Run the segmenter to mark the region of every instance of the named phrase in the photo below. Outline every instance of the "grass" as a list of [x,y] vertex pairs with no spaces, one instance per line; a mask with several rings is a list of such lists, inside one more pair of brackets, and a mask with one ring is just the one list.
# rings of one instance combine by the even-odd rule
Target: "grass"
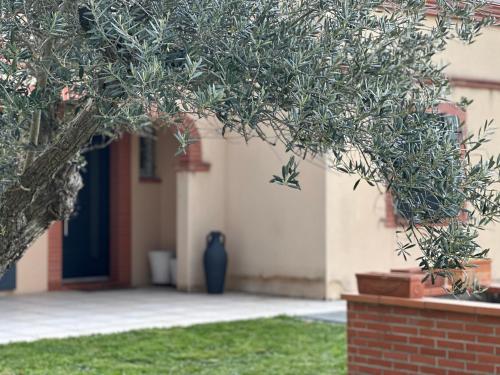
[[18,343],[0,346],[0,375],[60,374],[111,375],[127,374],[182,375],[204,374],[215,375],[248,375],[252,374],[303,375],[346,374],[345,326],[305,321],[280,316],[279,318],[201,325],[184,328],[162,329],[150,329],[110,335],[99,335],[58,340],[42,340],[30,343]]

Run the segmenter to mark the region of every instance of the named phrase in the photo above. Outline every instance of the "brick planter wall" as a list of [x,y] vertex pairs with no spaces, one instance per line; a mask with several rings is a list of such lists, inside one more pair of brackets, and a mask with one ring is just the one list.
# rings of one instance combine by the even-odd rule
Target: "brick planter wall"
[[450,300],[443,301],[432,298],[410,299],[369,295],[344,295],[348,302],[348,366],[350,375],[365,374],[483,374],[500,374],[500,305],[474,302],[461,302]]

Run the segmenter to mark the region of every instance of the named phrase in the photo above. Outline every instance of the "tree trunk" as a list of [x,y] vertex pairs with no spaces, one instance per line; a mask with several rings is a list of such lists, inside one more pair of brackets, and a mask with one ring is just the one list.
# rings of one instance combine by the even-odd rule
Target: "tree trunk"
[[80,168],[79,157],[80,151],[95,133],[99,125],[99,121],[95,117],[96,111],[90,99],[73,120],[69,122],[56,141],[27,167],[20,177],[19,181],[2,194],[0,202],[0,276],[12,264],[19,260],[31,243],[46,231],[53,221],[67,219],[73,210],[77,195],[82,186],[82,180],[79,172]]

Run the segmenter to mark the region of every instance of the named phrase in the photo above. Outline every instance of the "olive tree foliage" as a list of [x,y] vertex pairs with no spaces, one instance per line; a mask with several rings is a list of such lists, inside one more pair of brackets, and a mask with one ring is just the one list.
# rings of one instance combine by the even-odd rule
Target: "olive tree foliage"
[[[69,217],[81,183],[82,154],[93,135],[102,134],[112,139],[126,131],[147,132],[158,118],[173,128],[182,149],[194,141],[175,120],[179,114],[216,117],[221,123],[222,135],[233,131],[248,140],[255,137],[272,144],[282,143],[290,154],[295,156],[272,181],[298,189],[297,159],[309,157],[328,157],[334,170],[358,175],[361,181],[390,190],[396,201],[406,207],[406,225],[398,251],[405,256],[415,244],[421,249],[421,267],[432,276],[454,268],[463,268],[469,259],[486,255],[476,242],[477,232],[500,215],[500,196],[494,188],[499,179],[500,158],[473,160],[470,155],[486,142],[489,122],[478,136],[466,138],[461,146],[444,126],[436,107],[446,100],[449,83],[433,57],[444,50],[451,39],[458,38],[469,44],[492,19],[474,17],[482,5],[480,1],[437,0],[433,6],[438,17],[425,22],[427,6],[424,0],[83,0],[0,0],[0,236],[0,272],[21,257],[27,246],[55,221]],[[467,221],[457,219],[457,212],[467,213]]]

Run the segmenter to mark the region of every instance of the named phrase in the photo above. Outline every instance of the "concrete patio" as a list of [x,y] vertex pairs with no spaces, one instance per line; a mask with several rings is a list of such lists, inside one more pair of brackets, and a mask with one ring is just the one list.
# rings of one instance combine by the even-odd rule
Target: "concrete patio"
[[320,301],[262,296],[238,293],[229,293],[221,295],[193,294],[181,293],[169,288],[148,288],[91,292],[78,291],[50,293],[20,296],[0,297],[0,344],[21,341],[30,341],[46,338],[60,338],[96,334],[104,334],[138,329],[158,327],[164,328],[205,323],[251,319],[287,315],[336,322],[345,321],[345,301]]

